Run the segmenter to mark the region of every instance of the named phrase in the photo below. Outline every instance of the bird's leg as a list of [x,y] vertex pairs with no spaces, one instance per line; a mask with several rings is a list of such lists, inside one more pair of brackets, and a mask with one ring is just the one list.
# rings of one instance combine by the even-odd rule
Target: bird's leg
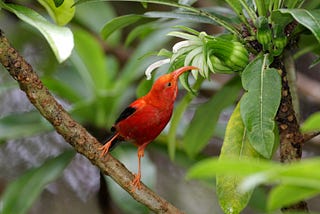
[[102,157],[106,154],[107,154],[110,147],[112,143],[112,141],[118,137],[119,133],[116,133],[111,139],[98,149],[103,151],[101,152],[100,157]]
[[144,155],[144,150],[148,143],[145,143],[138,147],[138,173],[133,176],[135,176],[132,182],[133,187],[132,191],[136,190],[134,189],[136,188],[140,189],[141,187],[140,178],[141,180],[141,159]]

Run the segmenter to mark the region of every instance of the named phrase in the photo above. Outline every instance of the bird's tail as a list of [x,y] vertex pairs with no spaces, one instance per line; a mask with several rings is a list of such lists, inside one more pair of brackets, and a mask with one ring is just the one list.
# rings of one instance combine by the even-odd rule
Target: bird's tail
[[[117,132],[115,132],[104,141],[103,144],[105,144],[111,140],[112,140],[111,143],[110,148],[109,146],[109,151],[111,151],[122,142],[124,142],[122,137],[119,136],[115,137],[117,134]],[[114,138],[113,140],[111,139]]]

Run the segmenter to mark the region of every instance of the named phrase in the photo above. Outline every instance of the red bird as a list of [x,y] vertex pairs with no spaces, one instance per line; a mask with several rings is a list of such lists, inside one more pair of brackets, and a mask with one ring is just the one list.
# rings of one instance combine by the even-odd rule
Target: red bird
[[114,133],[100,149],[102,150],[101,155],[102,156],[108,153],[109,149],[112,149],[117,144],[122,141],[128,141],[134,143],[138,148],[138,172],[135,176],[133,182],[132,180],[133,187],[141,188],[140,182],[141,176],[141,164],[140,160],[144,155],[144,150],[146,146],[158,136],[168,123],[172,115],[174,104],[178,90],[178,77],[185,72],[189,70],[198,70],[198,68],[191,66],[186,66],[178,69],[171,73],[159,77],[154,84],[148,94],[136,100],[127,107],[120,115],[111,129]]

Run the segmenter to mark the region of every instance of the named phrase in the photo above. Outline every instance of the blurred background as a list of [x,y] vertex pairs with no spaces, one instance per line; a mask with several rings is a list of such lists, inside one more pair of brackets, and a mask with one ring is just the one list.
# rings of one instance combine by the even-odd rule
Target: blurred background
[[[93,136],[102,141],[110,135],[110,128],[121,111],[138,96],[145,94],[153,82],[145,80],[144,71],[150,64],[156,61],[158,57],[145,54],[158,51],[163,48],[171,49],[176,40],[165,35],[177,25],[185,25],[210,34],[219,34],[223,29],[209,24],[197,24],[169,19],[156,23],[142,21],[115,32],[105,41],[100,38],[99,33],[104,24],[115,17],[131,13],[142,14],[147,11],[161,11],[172,10],[168,7],[150,4],[145,9],[141,3],[125,2],[98,2],[78,5],[73,19],[68,25],[74,34],[75,48],[70,58],[61,64],[58,63],[48,44],[39,32],[2,9],[0,13],[0,23],[1,29],[13,45],[41,77],[44,83],[75,119],[86,127]],[[215,195],[214,181],[202,181],[186,180],[185,175],[188,168],[198,161],[206,157],[219,155],[226,125],[236,102],[221,110],[217,116],[217,122],[212,133],[211,140],[198,151],[191,154],[185,151],[182,138],[188,128],[197,109],[210,101],[223,85],[233,77],[232,75],[213,74],[202,86],[197,97],[191,99],[177,124],[175,139],[177,143],[174,157],[169,157],[167,144],[171,123],[162,133],[146,150],[146,154],[142,161],[142,181],[157,193],[179,208],[187,213],[207,214],[212,213],[222,213]],[[39,114],[29,102],[14,80],[9,75],[5,69],[1,67],[0,76],[0,195],[11,182],[24,176],[26,172],[34,167],[47,167],[48,160],[72,149]],[[61,213],[78,214],[86,213],[131,214],[151,213],[148,209],[136,202],[109,178],[100,175],[99,170],[84,157],[76,154],[59,177],[45,187],[28,212],[32,214],[42,213],[53,214]],[[315,58],[310,53],[298,57],[296,65],[297,73],[297,91],[299,96],[300,120],[303,121],[312,113],[320,110],[320,78],[319,67],[307,68]],[[112,152],[130,171],[137,171],[137,148],[130,144],[123,144]],[[268,188],[257,188],[245,213],[264,213],[266,197]],[[319,139],[315,139],[304,147],[303,157],[316,156],[320,153]],[[45,10],[37,1],[11,1],[12,2],[24,5],[35,10],[50,20]],[[199,0],[195,3],[196,7],[217,8],[224,5],[222,1]],[[181,88],[177,101],[177,105],[185,102],[188,92]],[[308,201],[311,210],[320,210],[318,198]],[[168,66],[158,70],[156,76],[166,73]],[[229,11],[225,11],[221,9],[221,13],[228,15]],[[21,193],[20,198],[29,195]]]

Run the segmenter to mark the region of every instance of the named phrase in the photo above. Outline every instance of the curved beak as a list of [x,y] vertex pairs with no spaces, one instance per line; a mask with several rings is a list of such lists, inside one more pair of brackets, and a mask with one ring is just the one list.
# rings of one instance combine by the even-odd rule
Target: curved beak
[[200,69],[194,66],[185,66],[183,67],[182,67],[176,70],[171,73],[172,74],[174,79],[176,79],[182,74],[187,71],[192,70],[198,70]]

